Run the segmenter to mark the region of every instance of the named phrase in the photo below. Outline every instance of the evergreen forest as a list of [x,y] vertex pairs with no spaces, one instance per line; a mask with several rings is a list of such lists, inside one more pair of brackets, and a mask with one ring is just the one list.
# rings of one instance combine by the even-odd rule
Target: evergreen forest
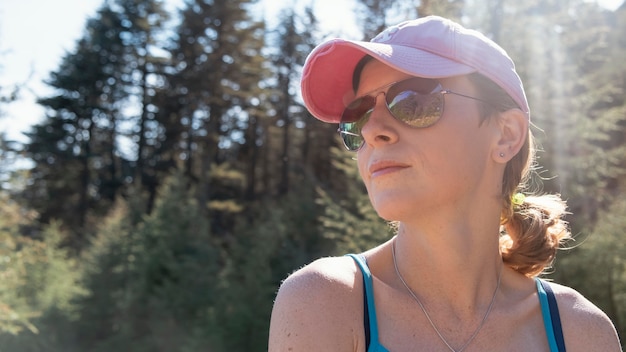
[[[299,94],[300,73],[306,56],[319,41],[338,34],[322,26],[325,13],[311,1],[284,1],[278,16],[264,17],[266,3],[252,0],[183,0],[176,11],[168,11],[160,0],[106,0],[86,23],[80,38],[44,81],[52,93],[37,98],[46,114],[26,132],[26,143],[0,136],[0,352],[119,352],[266,351],[270,315],[277,288],[288,274],[319,257],[362,251],[392,237],[392,229],[376,215],[360,182],[353,157],[340,143],[335,126],[318,122],[307,113]],[[541,148],[533,189],[562,195],[568,202],[568,220],[576,239],[559,253],[548,278],[577,289],[607,313],[613,321],[623,342],[626,338],[626,38],[626,4],[612,12],[588,0],[354,0],[354,12],[345,14],[346,23],[353,22],[360,34],[350,39],[368,39],[383,29],[402,20],[434,14],[449,17],[488,35],[510,53],[524,82],[530,105],[533,130]],[[20,95],[20,87],[0,86],[0,124],[12,123],[1,111]]]

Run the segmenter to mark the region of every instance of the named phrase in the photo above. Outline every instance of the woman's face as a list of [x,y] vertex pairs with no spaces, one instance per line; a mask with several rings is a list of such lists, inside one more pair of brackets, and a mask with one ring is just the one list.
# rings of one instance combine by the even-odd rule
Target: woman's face
[[[362,128],[364,143],[357,153],[359,171],[368,191],[371,202],[380,216],[387,220],[409,221],[421,216],[431,217],[436,214],[466,214],[468,209],[477,205],[486,194],[498,197],[501,185],[501,171],[499,181],[493,157],[498,125],[490,119],[481,122],[478,101],[452,94],[445,94],[444,114],[434,125],[424,128],[414,128],[394,119],[386,107],[384,95],[378,94],[376,105],[368,121]],[[358,96],[410,76],[376,61],[372,61],[364,67],[356,94]],[[466,77],[461,76],[439,80],[443,88],[466,95],[477,97],[477,92]]]

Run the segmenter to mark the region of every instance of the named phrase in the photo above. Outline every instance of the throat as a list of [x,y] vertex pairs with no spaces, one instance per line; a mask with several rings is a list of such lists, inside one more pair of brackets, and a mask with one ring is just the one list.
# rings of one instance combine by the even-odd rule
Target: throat
[[[391,247],[393,264],[397,278],[402,284],[406,291],[412,298],[419,307],[434,332],[448,349],[453,352],[460,352],[465,350],[478,335],[486,322],[495,304],[501,281],[503,266],[502,260],[498,270],[495,287],[491,298],[488,305],[483,314],[476,324],[470,323],[475,320],[471,318],[461,320],[477,327],[473,328],[460,328],[464,331],[472,331],[461,341],[452,341],[452,336],[456,340],[461,337],[458,335],[464,335],[457,329],[453,328],[449,328],[442,330],[429,311],[427,302],[423,302],[410,286],[406,282],[398,265],[398,261],[396,255],[396,246],[397,238],[394,238]],[[448,318],[446,321],[459,321]]]

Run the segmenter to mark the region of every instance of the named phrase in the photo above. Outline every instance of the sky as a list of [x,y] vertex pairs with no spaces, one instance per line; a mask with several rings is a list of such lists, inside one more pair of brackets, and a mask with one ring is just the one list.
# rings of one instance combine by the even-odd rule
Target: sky
[[[93,16],[104,1],[100,0],[0,0],[0,88],[22,83],[24,87],[19,100],[0,110],[0,133],[6,133],[7,138],[24,142],[28,141],[21,133],[27,131],[30,126],[41,121],[44,115],[43,109],[35,103],[37,97],[45,96],[51,93],[42,81],[46,79],[51,71],[56,70],[64,54],[73,50],[75,43],[82,35],[87,19]],[[331,31],[342,32],[346,23],[345,14],[353,11],[352,1],[342,0],[315,0],[316,9],[322,26]],[[274,12],[288,4],[299,0],[265,0],[271,6],[266,6],[265,12],[266,18],[275,18]],[[619,7],[624,0],[597,0],[601,5],[611,10]],[[170,9],[180,7],[182,0],[166,0]]]

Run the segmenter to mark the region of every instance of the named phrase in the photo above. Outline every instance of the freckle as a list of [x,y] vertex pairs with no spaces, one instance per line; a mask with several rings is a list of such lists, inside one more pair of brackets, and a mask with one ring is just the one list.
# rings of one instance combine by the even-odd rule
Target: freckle
[[291,335],[291,333],[288,333],[287,337],[290,337]]

